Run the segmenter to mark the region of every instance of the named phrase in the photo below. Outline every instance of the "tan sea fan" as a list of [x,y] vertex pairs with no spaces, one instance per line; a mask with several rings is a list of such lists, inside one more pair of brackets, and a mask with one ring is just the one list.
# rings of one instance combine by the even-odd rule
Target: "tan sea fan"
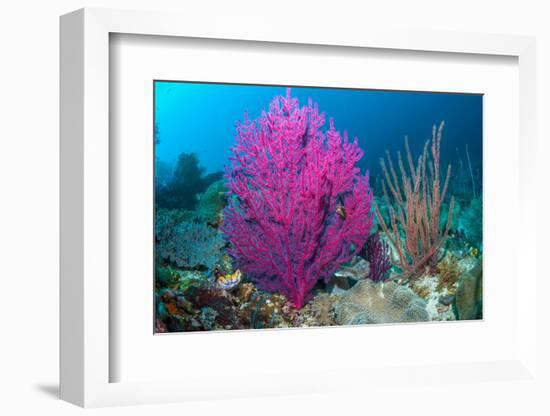
[[[384,199],[389,211],[389,225],[385,222],[375,201],[375,211],[379,224],[397,252],[398,260],[394,265],[403,271],[396,277],[401,281],[414,278],[421,274],[427,266],[432,265],[437,261],[438,251],[443,245],[448,235],[451,224],[454,205],[454,199],[451,195],[446,225],[441,229],[439,225],[441,210],[441,205],[445,198],[451,173],[451,165],[448,166],[442,190],[440,179],[440,153],[442,132],[444,125],[443,121],[437,129],[434,124],[431,142],[427,140],[416,164],[414,164],[407,137],[405,143],[407,169],[400,152],[397,153],[399,171],[401,178],[399,179],[391,157],[389,151],[386,151],[386,160],[382,157],[380,161],[385,180],[382,184]],[[402,240],[400,233],[405,234]]]

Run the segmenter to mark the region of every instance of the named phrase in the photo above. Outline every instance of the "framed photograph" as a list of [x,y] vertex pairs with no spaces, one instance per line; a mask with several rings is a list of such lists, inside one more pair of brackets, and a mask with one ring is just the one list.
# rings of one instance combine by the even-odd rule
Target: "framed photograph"
[[[208,83],[158,80],[154,81],[155,202],[155,333],[307,327],[483,319],[482,265],[482,171],[482,94],[477,94]],[[341,120],[358,135],[353,138],[337,129],[336,120]],[[440,125],[430,125],[436,118]]]
[[207,25],[188,16],[84,8],[61,18],[61,398],[84,407],[245,396],[381,389],[399,379],[397,390],[443,382],[451,372],[453,380],[471,385],[484,382],[536,383],[536,275],[534,255],[536,220],[527,210],[535,195],[530,180],[534,168],[535,50],[532,38],[500,35],[403,33],[345,29],[328,38],[322,27],[292,28],[283,33],[267,23],[260,28],[244,19],[238,36],[224,20]]

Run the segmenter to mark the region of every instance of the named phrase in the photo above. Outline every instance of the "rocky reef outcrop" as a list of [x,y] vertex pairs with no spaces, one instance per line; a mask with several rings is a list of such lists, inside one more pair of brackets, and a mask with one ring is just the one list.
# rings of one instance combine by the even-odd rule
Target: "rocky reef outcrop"
[[483,298],[482,265],[481,258],[474,267],[460,277],[456,291],[454,309],[458,319],[463,320],[482,319]]

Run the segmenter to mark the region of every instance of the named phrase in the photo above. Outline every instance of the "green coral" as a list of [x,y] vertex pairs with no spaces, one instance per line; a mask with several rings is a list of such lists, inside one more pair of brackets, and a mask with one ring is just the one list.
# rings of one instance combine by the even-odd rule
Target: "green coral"
[[223,180],[219,180],[211,184],[204,193],[198,196],[198,204],[195,215],[198,220],[216,226],[221,222],[223,209],[224,209],[227,203],[226,192],[227,191]]
[[178,271],[178,277],[177,288],[183,292],[193,285],[199,285],[203,284],[208,281],[208,276],[204,273],[197,271]]
[[168,267],[164,267],[157,265],[155,271],[155,277],[156,283],[158,287],[166,288],[175,286],[179,280],[179,276],[177,272],[173,269]]

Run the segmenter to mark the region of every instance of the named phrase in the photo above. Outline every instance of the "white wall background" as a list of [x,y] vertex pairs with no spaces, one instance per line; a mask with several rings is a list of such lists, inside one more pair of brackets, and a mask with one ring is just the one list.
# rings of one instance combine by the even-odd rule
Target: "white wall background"
[[[0,317],[2,324],[0,347],[0,414],[76,414],[83,410],[57,400],[58,366],[58,49],[58,16],[83,6],[175,10],[206,16],[216,13],[230,16],[235,13],[268,16],[281,22],[281,31],[288,24],[302,25],[310,19],[325,21],[329,32],[332,20],[358,26],[376,24],[449,30],[536,35],[538,39],[538,89],[539,173],[537,178],[541,196],[538,208],[541,221],[548,209],[548,164],[550,128],[546,120],[550,112],[550,38],[548,2],[544,0],[460,0],[366,0],[360,1],[236,0],[191,2],[166,0],[10,0],[0,5],[0,190],[2,197],[0,204]],[[387,407],[382,397],[350,397],[339,393],[328,397],[290,397],[234,401],[92,410],[101,415],[168,413],[175,414],[325,414],[390,414],[410,402],[410,408],[428,414],[529,414],[545,414],[550,406],[545,399],[536,404],[533,397],[543,392],[525,393],[509,386],[487,385],[487,389],[472,390],[471,398],[454,397],[452,391],[443,391],[435,387],[433,392],[412,391],[407,397],[393,398],[388,391]],[[545,341],[540,355],[541,365],[548,365],[548,335],[540,331]],[[539,248],[543,258],[543,236],[548,234],[548,222],[540,221]],[[541,304],[541,321],[548,317],[545,305]],[[549,285],[545,282],[538,292],[549,293]],[[515,226],[512,217],[508,226]]]

